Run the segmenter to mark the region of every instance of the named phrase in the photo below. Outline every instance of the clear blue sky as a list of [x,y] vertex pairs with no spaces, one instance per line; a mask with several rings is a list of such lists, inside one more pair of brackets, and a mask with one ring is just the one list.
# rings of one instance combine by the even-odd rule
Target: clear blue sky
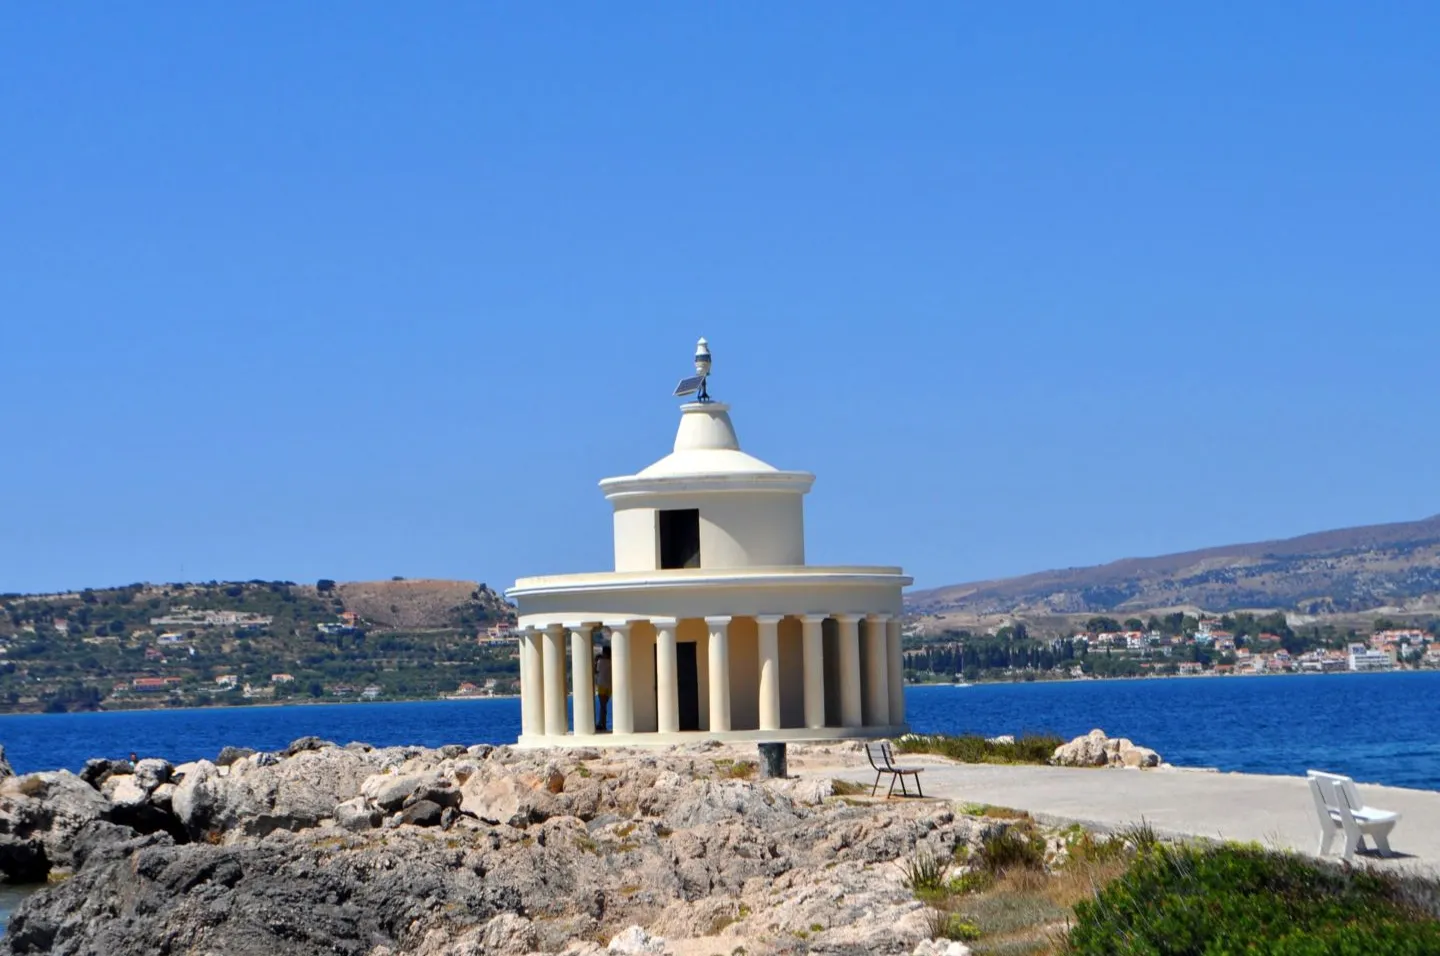
[[507,586],[517,576],[609,567],[609,510],[595,482],[637,470],[668,451],[678,413],[669,393],[702,333],[716,349],[715,395],[730,401],[744,447],[779,466],[817,472],[807,514],[811,562],[901,563],[925,586],[1440,512],[1437,358],[1440,353],[1440,7],[1432,3],[1029,4],[825,3],[11,5],[0,24],[0,592],[184,579],[454,577]]

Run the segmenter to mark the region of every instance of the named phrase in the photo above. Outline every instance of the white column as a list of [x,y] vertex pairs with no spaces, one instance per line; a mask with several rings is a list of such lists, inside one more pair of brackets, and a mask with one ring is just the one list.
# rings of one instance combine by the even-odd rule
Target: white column
[[861,693],[859,623],[859,616],[855,614],[832,614],[838,626],[840,696],[841,700],[841,727],[852,728],[863,726],[863,707]]
[[825,727],[825,697],[823,643],[823,624],[826,614],[806,614],[801,617],[803,630],[803,665],[805,722],[808,729],[817,729]]
[[865,726],[878,727],[889,726],[888,645],[886,631],[887,614],[871,614],[866,616],[863,649],[864,658],[863,663],[864,718]]
[[595,713],[593,640],[590,626],[582,622],[565,625],[571,634],[572,661],[573,717],[574,733],[578,736],[593,736],[595,732]]
[[608,624],[611,634],[612,704],[613,709],[612,732],[616,734],[634,733],[634,709],[631,679],[631,622],[626,622]]
[[778,626],[782,615],[757,615],[759,664],[758,697],[758,726],[761,731],[777,730],[781,729],[781,707],[778,634]]
[[679,729],[678,678],[676,640],[677,618],[664,618],[651,621],[656,630],[657,706],[657,732],[662,733],[676,733]]
[[709,694],[709,731],[713,733],[731,731],[730,673],[728,639],[728,627],[731,620],[730,616],[712,616],[704,618],[709,630],[708,652],[709,668],[708,678]]
[[898,617],[892,617],[887,624],[887,640],[889,663],[888,671],[889,683],[889,725],[894,726],[905,726],[904,669],[902,642],[902,623]]
[[548,736],[564,736],[567,730],[566,707],[566,693],[564,683],[564,631],[562,625],[554,624],[546,627],[543,638],[542,661],[544,692],[544,733]]
[[522,736],[536,736],[544,733],[544,687],[539,634],[533,629],[527,628],[520,633],[520,653],[522,716]]

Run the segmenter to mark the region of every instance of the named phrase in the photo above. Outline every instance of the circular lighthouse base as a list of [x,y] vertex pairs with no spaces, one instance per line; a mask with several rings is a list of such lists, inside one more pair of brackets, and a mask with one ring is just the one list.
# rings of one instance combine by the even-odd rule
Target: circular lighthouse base
[[791,728],[776,730],[744,730],[724,732],[686,731],[671,733],[646,732],[622,734],[611,733],[548,735],[521,735],[515,748],[526,750],[561,748],[658,747],[682,746],[713,741],[724,743],[782,743],[827,742],[850,740],[892,738],[910,733],[907,724],[891,726],[857,727]]

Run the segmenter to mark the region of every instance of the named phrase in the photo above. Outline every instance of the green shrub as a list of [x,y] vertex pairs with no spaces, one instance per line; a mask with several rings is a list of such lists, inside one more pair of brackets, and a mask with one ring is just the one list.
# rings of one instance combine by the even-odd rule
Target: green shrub
[[944,909],[930,909],[925,914],[929,938],[938,938],[965,942],[974,941],[980,937],[981,931],[979,927],[959,915]]
[[895,750],[899,753],[930,753],[967,763],[1028,764],[1047,764],[1056,749],[1066,741],[1055,735],[1022,735],[1012,743],[993,743],[978,735],[949,736],[945,735],[907,735],[895,740]]
[[946,876],[950,865],[948,861],[927,848],[919,847],[900,863],[903,885],[920,895],[928,894],[932,895],[941,893],[946,888]]
[[995,879],[994,875],[988,872],[978,870],[966,872],[950,879],[946,887],[949,894],[956,896],[968,895],[985,891],[989,889],[994,885]]
[[998,874],[1015,869],[1043,870],[1045,857],[1045,840],[1031,828],[1023,825],[1014,825],[986,836],[975,855],[975,862],[987,873]]
[[1139,854],[1124,875],[1101,890],[1094,899],[1075,905],[1076,921],[1066,942],[1072,956],[1207,956],[1226,952],[1265,956],[1419,956],[1440,952],[1440,888],[1427,881],[1327,864],[1253,846],[1179,847],[1160,845]]

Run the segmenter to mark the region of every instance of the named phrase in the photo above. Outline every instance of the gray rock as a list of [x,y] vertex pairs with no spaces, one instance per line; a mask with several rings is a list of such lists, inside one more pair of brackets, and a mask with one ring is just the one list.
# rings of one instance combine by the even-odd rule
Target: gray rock
[[960,942],[941,939],[931,939],[920,942],[912,952],[910,956],[971,956],[972,951],[970,947]]
[[129,774],[133,772],[133,765],[127,760],[112,760],[104,758],[93,758],[86,761],[79,775],[84,782],[99,790],[110,776],[121,773]]
[[663,937],[653,936],[640,926],[633,925],[610,940],[607,950],[610,953],[626,956],[645,956],[645,954],[662,954],[666,952],[665,945],[666,941]]
[[15,776],[13,769],[6,757],[4,746],[0,744],[0,779],[2,779]]
[[109,777],[101,791],[111,802],[114,807],[124,810],[132,810],[147,804],[150,793],[137,783],[133,774],[120,774]]
[[334,742],[325,740],[316,736],[306,736],[293,741],[283,753],[284,757],[292,757],[301,752],[318,750],[328,748],[333,748],[337,746]]
[[1099,728],[1058,747],[1049,763],[1060,766],[1087,767],[1124,767],[1141,768],[1158,766],[1161,762],[1160,756],[1151,749],[1137,746],[1127,738],[1110,738]]
[[87,824],[75,836],[72,847],[75,868],[81,868],[92,861],[103,860],[114,862],[126,860],[135,851],[152,846],[170,846],[175,842],[167,833],[138,834],[128,826],[97,820]]
[[172,804],[173,796],[177,788],[175,783],[165,783],[157,786],[150,796],[150,805],[163,812],[169,814],[173,809]]
[[91,758],[85,762],[78,776],[87,783],[98,790],[110,773],[111,761],[104,758]]
[[[0,836],[13,837],[12,845],[37,841],[45,848],[45,857],[53,867],[73,865],[72,845],[74,837],[87,823],[109,817],[111,805],[102,795],[76,775],[67,771],[54,771],[7,778],[0,782]],[[12,856],[17,858],[23,851],[12,848]]]
[[216,766],[228,766],[241,759],[254,755],[256,751],[250,748],[227,746],[222,749],[214,762]]
[[497,954],[497,956],[520,956],[534,952],[538,945],[538,936],[530,920],[518,914],[508,912],[497,915],[485,925],[481,939],[481,952],[488,954]]
[[0,877],[14,883],[37,883],[45,881],[52,866],[43,843],[38,837],[20,837],[9,834],[0,834]]
[[276,830],[298,830],[316,826],[324,819],[332,818],[337,805],[361,794],[361,784],[391,763],[395,756],[384,751],[362,752],[331,746],[317,749],[305,749],[284,760],[263,752],[235,761],[223,777],[214,765],[202,760],[183,778],[171,799],[175,815],[193,840],[238,829],[248,835],[261,836]]
[[335,824],[354,833],[378,827],[383,818],[383,814],[370,806],[363,797],[355,797],[336,806],[334,813]]
[[148,793],[153,792],[155,788],[162,784],[170,782],[173,771],[173,767],[168,761],[157,758],[147,758],[136,762],[133,775],[137,784]]
[[466,813],[486,822],[519,827],[542,821],[557,812],[558,807],[553,797],[535,781],[528,781],[509,774],[490,778],[473,777],[462,787],[460,808]]
[[198,837],[210,831],[223,815],[219,810],[225,799],[223,795],[225,780],[221,778],[215,765],[205,759],[194,763],[171,796],[172,812],[178,821],[192,837]]
[[365,956],[381,952],[379,941],[409,941],[402,951],[415,953],[426,928],[443,926],[453,918],[478,927],[500,912],[521,910],[524,901],[467,868],[454,866],[453,852],[418,839],[425,831],[409,829],[389,834],[392,846],[367,845],[355,850],[335,847],[333,837],[321,845],[286,835],[234,845],[146,846],[117,861],[95,856],[71,878],[25,900],[14,914],[5,937],[0,938],[0,954],[141,956],[166,951],[233,956]]
[[401,809],[411,797],[423,788],[427,788],[438,782],[437,776],[432,772],[391,775],[377,775],[369,778],[362,783],[360,792],[371,800],[377,807],[386,812],[393,812]]
[[445,808],[428,800],[421,800],[411,805],[400,814],[402,823],[425,827],[439,826],[442,821],[442,816]]
[[445,745],[439,748],[440,753],[446,758],[453,759],[465,755],[467,750],[466,746],[457,744]]
[[423,801],[430,802],[447,809],[460,807],[463,799],[463,795],[460,790],[449,786],[445,781],[438,784],[423,786],[405,800],[401,809],[405,809],[414,804]]
[[[139,956],[159,951],[246,956],[478,956],[483,953],[598,953],[594,939],[618,939],[612,952],[772,952],[774,940],[805,938],[808,953],[905,955],[929,937],[922,906],[895,876],[896,864],[921,846],[946,857],[1005,823],[958,816],[950,807],[907,802],[860,806],[818,801],[795,780],[760,783],[716,779],[712,752],[605,753],[585,774],[570,758],[499,749],[486,760],[447,758],[441,750],[321,748],[270,763],[256,755],[235,762],[228,775],[203,760],[151,793],[150,812],[166,786],[171,807],[204,840],[176,846],[163,832],[142,837],[99,819],[73,834],[72,857],[82,864],[73,877],[23,901],[0,948],[0,956],[47,953],[57,956]],[[418,777],[399,809],[386,814],[361,791]],[[714,936],[723,925],[723,946],[687,946],[678,940]]]

